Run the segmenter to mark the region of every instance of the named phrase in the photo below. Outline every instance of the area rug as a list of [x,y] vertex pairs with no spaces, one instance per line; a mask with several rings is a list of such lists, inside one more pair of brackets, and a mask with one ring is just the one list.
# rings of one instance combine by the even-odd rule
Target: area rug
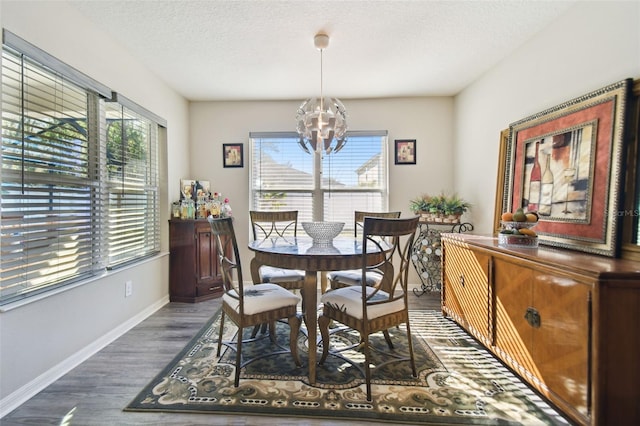
[[[344,358],[330,355],[324,365],[317,367],[317,382],[312,386],[307,379],[306,338],[302,332],[298,342],[303,367],[296,367],[290,354],[270,356],[250,364],[242,371],[239,387],[233,387],[235,351],[226,347],[220,359],[216,358],[216,351],[220,314],[215,314],[178,356],[145,387],[125,409],[125,411],[143,411],[241,414],[352,420],[418,424],[549,425],[569,423],[459,327],[436,311],[411,311],[410,315],[418,377],[412,378],[408,361],[395,363],[373,370],[373,402],[367,402],[361,367],[363,355],[355,349],[347,351]],[[243,355],[249,358],[277,350],[268,337],[243,346]],[[345,347],[358,342],[359,336],[351,331],[333,333],[331,347]],[[397,354],[407,354],[405,329],[395,328],[390,330]],[[287,347],[288,328],[287,324],[278,324],[278,343]],[[224,340],[231,339],[238,331],[231,321],[225,320]],[[372,345],[386,349],[386,343],[381,333],[371,336]],[[377,355],[376,363],[387,358]]]

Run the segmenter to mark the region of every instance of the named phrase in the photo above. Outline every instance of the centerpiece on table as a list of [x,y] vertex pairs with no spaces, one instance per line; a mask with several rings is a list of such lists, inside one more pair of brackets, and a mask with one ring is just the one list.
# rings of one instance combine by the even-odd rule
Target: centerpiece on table
[[423,219],[429,222],[446,223],[459,223],[461,215],[470,209],[470,204],[456,194],[450,195],[443,193],[437,195],[431,195],[425,194],[410,200],[410,209],[416,214],[421,215]]

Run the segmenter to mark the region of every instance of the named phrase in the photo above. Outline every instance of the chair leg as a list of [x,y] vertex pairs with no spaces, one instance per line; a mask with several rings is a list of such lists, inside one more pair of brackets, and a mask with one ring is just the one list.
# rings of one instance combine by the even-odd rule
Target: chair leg
[[[276,322],[274,321],[272,321],[268,323],[269,331],[269,335],[270,339],[273,344],[277,344],[276,337]],[[264,323],[263,326],[265,325]]]
[[330,340],[329,327],[331,320],[328,316],[320,315],[318,318],[318,327],[319,327],[322,339],[322,355],[319,361],[319,364],[322,365],[325,361],[328,355],[329,351],[329,344]]
[[224,311],[222,311],[221,316],[219,331],[219,335],[217,347],[217,357],[220,357],[222,344],[223,332],[224,325],[225,315]]
[[414,356],[413,349],[410,327],[409,323],[407,320],[406,327],[407,333],[408,345],[410,360],[410,364],[412,369],[412,373],[414,378],[417,377],[417,373]]
[[394,345],[393,344],[390,336],[388,330],[384,330],[383,333],[385,339],[387,343],[390,350],[392,350],[394,349]]
[[268,324],[266,323],[262,323],[264,324],[258,324],[254,326],[251,336],[252,339],[256,337],[257,333],[260,331],[261,334],[265,334],[266,333]]
[[251,336],[252,339],[255,338],[262,325],[260,324],[258,324],[254,326]]
[[372,401],[371,371],[370,366],[370,354],[369,339],[369,335],[365,335],[363,341],[364,339],[364,343],[365,367],[365,373],[366,389],[367,401]]
[[236,356],[236,360],[235,365],[236,367],[234,383],[235,387],[239,387],[239,379],[241,367],[241,354],[242,348],[243,332],[243,328],[238,327],[237,335]]
[[288,318],[288,321],[290,329],[290,350],[296,366],[301,367],[302,364],[299,358],[297,341],[301,324],[301,316],[295,315]]

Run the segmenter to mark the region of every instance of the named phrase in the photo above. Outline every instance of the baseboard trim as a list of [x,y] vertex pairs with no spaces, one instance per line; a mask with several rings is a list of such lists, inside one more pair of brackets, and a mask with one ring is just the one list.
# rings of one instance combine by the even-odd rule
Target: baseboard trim
[[169,296],[167,295],[133,317],[66,359],[4,398],[0,399],[0,420],[14,410],[61,377],[85,361],[150,316],[169,302]]

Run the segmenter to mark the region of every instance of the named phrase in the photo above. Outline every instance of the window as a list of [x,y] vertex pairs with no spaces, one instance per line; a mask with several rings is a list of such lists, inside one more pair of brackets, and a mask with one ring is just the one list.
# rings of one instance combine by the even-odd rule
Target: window
[[118,102],[105,102],[106,95],[114,95],[105,87],[72,69],[14,35],[5,31],[2,61],[2,143],[0,175],[0,304],[8,303],[100,274],[106,269],[159,251],[157,123]]
[[151,121],[117,103],[106,103],[106,143],[108,210],[108,267],[159,252],[160,241],[159,237],[158,192],[157,126]]
[[299,136],[295,133],[250,133],[250,174],[251,208],[257,210],[281,210],[294,209],[299,211],[299,221],[321,220],[345,222],[345,232],[353,229],[353,210],[376,211],[384,211],[388,209],[387,176],[387,131],[383,132],[349,132],[347,144],[341,151],[325,156],[307,154],[298,144]]

